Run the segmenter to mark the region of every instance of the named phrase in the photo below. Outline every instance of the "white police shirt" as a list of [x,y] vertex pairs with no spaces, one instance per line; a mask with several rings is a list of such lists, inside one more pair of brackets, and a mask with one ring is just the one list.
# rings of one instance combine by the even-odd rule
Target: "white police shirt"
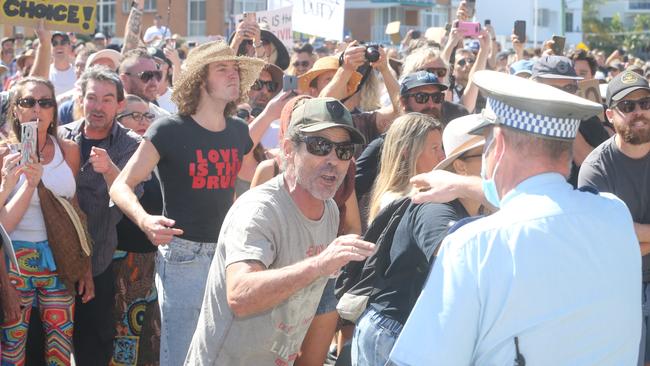
[[542,365],[636,365],[641,332],[641,256],[631,217],[624,203],[611,194],[598,195],[574,190],[560,174],[548,173],[528,178],[503,198],[500,212],[468,224],[446,238],[425,286],[390,356],[392,362],[398,365],[514,365],[516,356],[514,337],[518,337],[520,353],[524,356],[527,366]]

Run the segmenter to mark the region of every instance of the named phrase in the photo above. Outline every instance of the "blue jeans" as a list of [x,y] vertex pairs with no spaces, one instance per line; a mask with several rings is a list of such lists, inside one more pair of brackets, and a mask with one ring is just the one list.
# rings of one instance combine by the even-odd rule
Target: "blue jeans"
[[372,306],[369,306],[360,317],[356,325],[352,341],[351,353],[352,365],[367,366],[383,366],[387,364],[390,353],[404,325],[395,320],[384,316],[375,310]]
[[203,299],[208,274],[212,259],[215,253],[216,243],[199,243],[175,237],[168,245],[159,246],[156,261],[156,275],[155,280],[161,316],[160,366],[178,366],[183,364],[189,348],[197,323]]

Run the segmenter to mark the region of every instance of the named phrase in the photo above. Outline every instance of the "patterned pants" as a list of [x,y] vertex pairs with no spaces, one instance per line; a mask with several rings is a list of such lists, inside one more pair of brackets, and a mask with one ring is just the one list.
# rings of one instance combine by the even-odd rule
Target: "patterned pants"
[[32,307],[36,306],[39,308],[46,338],[45,357],[48,366],[59,366],[70,365],[70,358],[72,347],[74,298],[68,292],[56,273],[50,250],[46,242],[34,243],[15,241],[14,245],[21,275],[17,274],[16,268],[11,265],[9,276],[12,283],[18,292],[21,300],[22,313],[19,320],[12,322],[6,322],[1,325],[2,331],[2,366],[16,365],[21,366],[25,364],[25,347]]

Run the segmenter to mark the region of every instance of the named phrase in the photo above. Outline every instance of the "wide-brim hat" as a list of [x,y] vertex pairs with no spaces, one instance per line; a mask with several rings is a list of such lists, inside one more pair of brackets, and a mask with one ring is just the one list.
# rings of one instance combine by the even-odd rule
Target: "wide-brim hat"
[[274,64],[268,63],[266,63],[263,67],[262,71],[267,71],[271,75],[272,81],[276,82],[278,85],[278,90],[282,89],[283,85],[283,80],[284,72],[278,67]]
[[0,65],[0,76],[7,72],[8,70],[9,69],[5,66],[1,64]]
[[[261,38],[268,41],[272,43],[276,49],[277,55],[276,59],[274,63],[277,66],[282,70],[286,70],[290,63],[290,56],[284,44],[280,41],[278,37],[270,31],[270,26],[264,22],[258,23],[261,33]],[[232,39],[234,38],[235,32],[233,32],[228,39],[228,44],[232,43]]]
[[[304,74],[298,77],[298,87],[301,92],[309,92],[311,82],[322,74],[328,71],[336,71],[339,67],[339,58],[335,56],[328,56],[317,59],[311,69]],[[348,81],[346,91],[346,97],[353,94],[356,90],[362,78],[361,74],[355,71]]]
[[575,138],[581,120],[587,119],[602,112],[602,105],[563,91],[549,85],[535,82],[531,80],[493,71],[484,70],[474,73],[472,80],[487,98],[486,109],[483,113],[483,122],[471,131],[472,134],[482,134],[484,129],[489,126],[504,126],[540,137],[545,138],[564,140],[571,140]]
[[434,169],[439,170],[445,170],[449,168],[456,159],[466,152],[481,146],[485,145],[485,138],[480,135],[469,134],[470,132],[480,125],[483,121],[482,114],[472,114],[457,118],[448,123],[443,132],[443,142],[446,158],[437,165]]
[[26,60],[31,57],[32,58],[36,57],[35,56],[35,51],[32,49],[27,49],[27,50],[20,54],[16,60],[16,64],[18,68],[22,69]]
[[250,88],[257,79],[264,65],[264,61],[260,59],[243,56],[237,56],[225,41],[210,41],[202,44],[192,49],[189,53],[184,63],[184,67],[178,79],[174,84],[174,91],[171,99],[177,104],[181,104],[178,91],[190,88],[195,74],[208,64],[221,61],[233,61],[237,62],[239,68],[240,88],[240,96],[236,103],[244,103],[248,99],[247,95]]

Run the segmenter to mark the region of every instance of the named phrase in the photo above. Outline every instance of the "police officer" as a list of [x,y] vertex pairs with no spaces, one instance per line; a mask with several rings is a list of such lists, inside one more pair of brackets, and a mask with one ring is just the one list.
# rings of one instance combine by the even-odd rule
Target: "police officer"
[[566,181],[570,168],[572,146],[580,120],[599,113],[601,106],[557,89],[521,78],[489,71],[475,73],[474,81],[487,97],[487,104],[492,113],[484,113],[485,121],[473,132],[486,136],[481,177],[485,198],[500,211],[490,216],[477,220],[457,229],[445,239],[426,284],[391,354],[391,361],[398,365],[513,365],[592,365],[597,364],[632,365],[636,363],[641,330],[640,255],[631,216],[624,203],[613,195],[574,190]]

